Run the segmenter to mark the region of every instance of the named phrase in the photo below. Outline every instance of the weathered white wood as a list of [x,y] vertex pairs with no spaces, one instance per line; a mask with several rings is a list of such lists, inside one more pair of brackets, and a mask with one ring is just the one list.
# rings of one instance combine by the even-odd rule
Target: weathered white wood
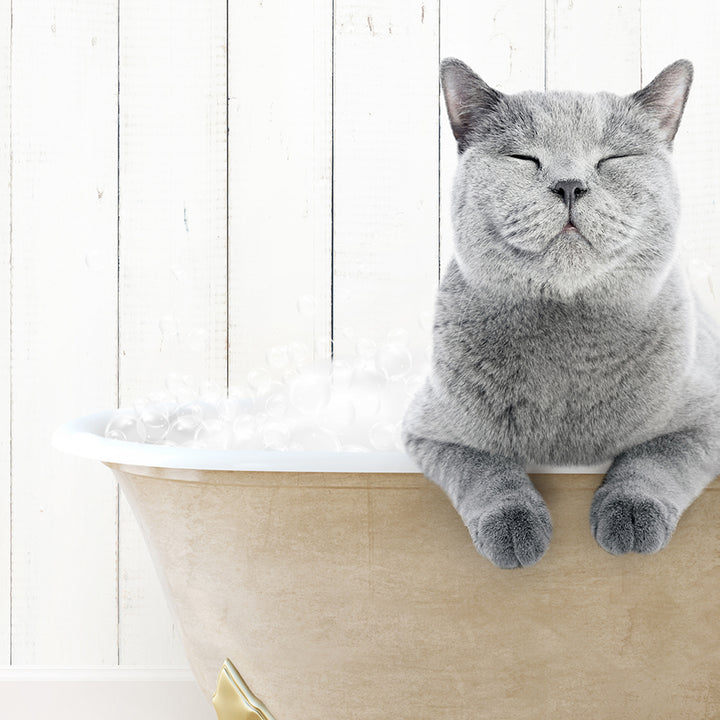
[[10,663],[10,649],[11,627],[10,619],[11,537],[11,496],[10,451],[11,423],[10,403],[11,393],[10,361],[11,355],[10,340],[11,274],[10,258],[11,252],[10,230],[11,224],[11,158],[10,151],[11,129],[11,88],[10,84],[11,10],[10,0],[1,0],[0,5],[0,664]]
[[622,2],[599,2],[595,0],[548,0],[546,23],[546,88],[554,90],[577,90],[585,92],[605,91],[625,93],[635,90],[639,82],[640,64],[640,27],[641,23],[640,0],[626,0]]
[[[191,2],[124,0],[120,5],[120,400],[125,405],[148,393],[160,390],[171,372],[190,373],[197,383],[208,381],[226,384],[226,2]],[[185,664],[184,656],[153,569],[131,512],[123,499],[120,515],[120,662],[124,664]]]
[[315,350],[330,352],[332,96],[332,3],[325,0],[297,3],[270,0],[229,4],[229,172],[230,384],[240,385],[246,382],[248,371],[265,367],[269,348],[299,343],[306,347],[310,358]]
[[356,339],[363,338],[380,344],[393,329],[404,328],[417,355],[429,342],[426,317],[432,306],[438,275],[438,1],[389,3],[378,0],[339,0],[335,3],[334,218],[334,357],[345,358],[356,355]]
[[647,0],[643,3],[643,83],[647,84],[666,66],[680,58],[686,58],[694,62],[694,79],[685,111],[674,145],[674,158],[681,194],[682,211],[679,234],[691,275],[691,280],[706,305],[720,322],[720,182],[720,154],[718,116],[720,109],[720,50],[718,44],[720,29],[720,6],[711,0],[689,0],[680,4],[654,3]]
[[117,515],[116,490],[104,467],[52,451],[48,439],[54,427],[71,417],[113,405],[116,400],[116,321],[117,10],[116,3],[75,2],[71,4],[46,1],[13,4],[12,69],[12,551],[12,662],[23,664],[112,664],[117,660],[116,525]]
[[[545,0],[494,0],[487,2],[469,4],[460,0],[443,0],[441,7],[441,57],[457,57],[466,63],[487,82],[498,90],[509,93],[531,90],[542,90],[544,86],[544,57],[545,41],[544,32]],[[451,191],[457,160],[456,143],[447,119],[446,108],[442,99],[440,117],[441,139],[441,231],[440,244],[442,267],[446,265],[452,254]]]

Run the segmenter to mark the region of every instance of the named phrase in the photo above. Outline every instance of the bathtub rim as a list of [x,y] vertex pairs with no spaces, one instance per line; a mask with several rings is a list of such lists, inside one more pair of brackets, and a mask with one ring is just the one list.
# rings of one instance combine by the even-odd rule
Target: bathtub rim
[[119,410],[113,409],[90,414],[68,421],[56,429],[52,437],[52,445],[55,449],[72,455],[119,465],[176,469],[222,471],[366,473],[421,473],[420,469],[405,452],[319,452],[201,449],[148,444],[114,439],[103,437],[108,420]]
[[[90,414],[68,421],[54,431],[51,442],[54,448],[68,454],[118,465],[186,470],[326,473],[421,473],[419,466],[405,452],[323,452],[224,450],[175,447],[111,439],[103,436],[108,421],[119,410],[113,409]],[[611,465],[607,463],[585,466],[555,466],[530,464],[525,468],[528,473],[582,474],[604,474]]]

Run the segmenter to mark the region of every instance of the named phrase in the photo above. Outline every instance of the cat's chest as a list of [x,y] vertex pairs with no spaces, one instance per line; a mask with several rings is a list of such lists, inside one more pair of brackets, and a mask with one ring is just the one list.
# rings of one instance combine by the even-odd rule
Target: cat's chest
[[495,314],[460,321],[446,360],[446,379],[474,422],[481,442],[499,452],[531,456],[537,459],[570,461],[574,456],[603,452],[622,444],[639,426],[648,425],[663,412],[668,389],[681,376],[680,359],[662,334],[607,318],[592,318],[585,315],[534,311],[521,316]]
[[467,334],[457,365],[459,385],[467,387],[468,399],[495,412],[519,417],[521,411],[526,415],[534,409],[548,417],[548,414],[572,412],[572,407],[588,393],[593,394],[599,383],[606,384],[611,381],[612,373],[606,372],[613,356],[605,342],[579,343],[572,331],[560,332],[557,327],[548,327],[546,323],[538,322],[511,327],[500,328],[491,323],[477,327]]

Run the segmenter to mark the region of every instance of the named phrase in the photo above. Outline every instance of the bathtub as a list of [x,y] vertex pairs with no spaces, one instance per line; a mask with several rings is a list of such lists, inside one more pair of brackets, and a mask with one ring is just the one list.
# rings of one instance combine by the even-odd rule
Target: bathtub
[[99,413],[64,425],[53,437],[57,449],[104,462],[113,471],[140,524],[179,627],[193,674],[223,720],[450,720],[533,720],[720,717],[720,486],[717,479],[687,511],[668,547],[656,555],[612,557],[596,545],[589,531],[589,507],[600,473],[533,474],[533,480],[550,507],[555,530],[549,551],[536,566],[519,570],[498,570],[476,552],[464,525],[442,492],[419,473],[409,458],[400,453],[283,453],[199,450],[135,444],[101,437],[110,413]]

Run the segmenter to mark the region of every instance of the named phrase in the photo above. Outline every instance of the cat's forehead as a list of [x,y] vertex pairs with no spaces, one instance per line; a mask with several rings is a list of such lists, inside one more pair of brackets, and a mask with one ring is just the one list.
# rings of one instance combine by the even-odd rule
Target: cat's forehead
[[629,99],[607,93],[588,94],[569,92],[526,92],[505,97],[502,107],[498,108],[499,122],[495,125],[496,139],[505,143],[530,143],[535,146],[562,149],[589,147],[625,143],[631,141],[642,142],[650,139],[650,129]]

